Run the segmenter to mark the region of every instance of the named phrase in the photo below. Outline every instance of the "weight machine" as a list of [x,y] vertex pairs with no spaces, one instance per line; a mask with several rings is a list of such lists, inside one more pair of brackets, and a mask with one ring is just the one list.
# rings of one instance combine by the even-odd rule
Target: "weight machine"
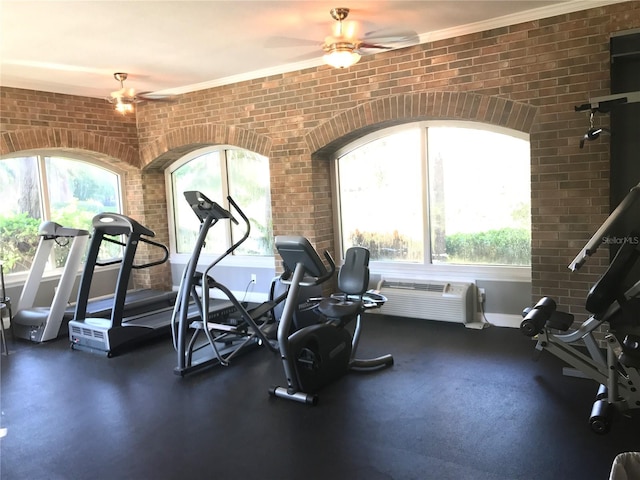
[[[623,412],[640,408],[640,279],[634,269],[640,256],[640,233],[633,231],[623,238],[610,236],[627,214],[633,212],[632,207],[640,196],[640,184],[632,188],[628,194],[602,225],[568,267],[575,273],[603,245],[617,243],[620,247],[604,275],[593,285],[588,294],[585,307],[592,315],[579,325],[574,327],[574,317],[571,313],[556,311],[556,301],[545,296],[532,307],[524,310],[520,330],[527,336],[537,338],[536,352],[548,351],[571,366],[582,375],[595,381],[600,385],[591,412],[589,422],[592,430],[597,433],[605,433],[609,430],[614,412]],[[604,343],[604,350],[600,345],[600,337]]]

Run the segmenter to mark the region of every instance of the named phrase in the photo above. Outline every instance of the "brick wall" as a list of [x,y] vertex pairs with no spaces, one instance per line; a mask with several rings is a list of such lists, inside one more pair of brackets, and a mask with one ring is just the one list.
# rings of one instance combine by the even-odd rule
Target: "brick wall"
[[[156,172],[145,175],[140,168],[136,120],[134,116],[124,117],[119,114],[105,100],[2,87],[0,91],[0,156],[15,152],[47,150],[82,154],[88,152],[107,166],[116,169],[122,174],[123,188],[127,193],[126,213],[154,230],[158,224],[162,228],[156,232],[161,241],[166,241],[168,234],[166,223],[166,201],[160,211],[158,207],[158,184],[164,192],[164,177]],[[170,283],[170,270],[168,265],[133,271],[134,284],[141,288],[166,288]],[[143,263],[160,258],[157,252],[143,245],[135,263]],[[149,202],[145,198],[145,190],[149,190]],[[161,201],[165,197],[163,191]]]
[[[114,137],[123,145],[139,148],[139,157],[123,159],[112,146],[110,155],[144,171],[135,178],[142,189],[129,204],[130,211],[162,223],[165,204],[161,171],[178,156],[204,145],[226,143],[253,150],[270,157],[274,234],[299,233],[308,236],[318,249],[334,250],[331,195],[328,157],[333,151],[359,135],[390,125],[412,121],[444,118],[482,121],[530,133],[532,156],[532,278],[534,299],[544,294],[556,297],[561,305],[582,313],[586,290],[602,271],[607,258],[603,251],[577,275],[565,268],[608,214],[609,149],[606,137],[579,150],[578,142],[588,126],[588,116],[573,109],[591,97],[609,94],[609,36],[613,32],[640,27],[640,2],[634,1],[539,20],[366,57],[349,70],[334,70],[324,66],[186,94],[173,104],[142,104],[137,113],[137,129],[119,116],[95,131],[97,136]],[[43,127],[87,131],[82,114],[69,117],[70,123],[42,118],[67,108],[99,108],[97,101],[3,88],[1,100],[14,102],[6,109],[2,105],[2,154],[19,150],[23,143],[17,134]],[[37,120],[16,96],[32,95],[42,110]],[[166,241],[168,233],[158,228],[159,241]]]

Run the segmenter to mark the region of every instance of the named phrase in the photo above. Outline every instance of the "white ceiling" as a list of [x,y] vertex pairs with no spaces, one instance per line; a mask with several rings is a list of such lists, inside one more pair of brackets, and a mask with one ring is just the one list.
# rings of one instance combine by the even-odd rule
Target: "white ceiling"
[[[415,31],[421,43],[618,2],[622,0],[530,0],[358,1],[322,1],[316,0],[274,1],[104,0],[97,1],[81,0],[0,0],[0,85],[21,88],[94,97],[105,97],[120,86],[113,77],[114,72],[126,72],[130,75],[125,85],[140,91],[181,93],[321,64],[321,46],[333,23],[328,11],[334,7],[350,7],[349,20],[360,21],[365,31],[390,28]],[[276,39],[283,36],[309,40],[296,47],[273,47]]]

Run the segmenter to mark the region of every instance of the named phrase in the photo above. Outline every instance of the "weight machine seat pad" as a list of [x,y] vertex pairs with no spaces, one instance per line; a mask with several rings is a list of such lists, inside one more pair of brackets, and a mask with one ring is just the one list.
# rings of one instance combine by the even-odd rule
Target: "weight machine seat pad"
[[574,315],[570,313],[566,312],[558,311],[554,311],[546,323],[546,326],[550,328],[562,331],[566,331],[570,328],[574,321]]

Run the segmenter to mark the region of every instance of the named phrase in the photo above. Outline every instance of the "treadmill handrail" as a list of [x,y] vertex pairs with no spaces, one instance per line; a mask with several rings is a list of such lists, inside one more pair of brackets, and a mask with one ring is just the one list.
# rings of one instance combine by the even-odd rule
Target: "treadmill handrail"
[[94,229],[103,232],[107,235],[115,235],[135,233],[151,237],[155,237],[155,232],[154,232],[133,219],[124,215],[110,212],[105,212],[99,214],[94,217],[92,223]]
[[77,229],[63,226],[58,223],[51,221],[45,221],[40,225],[38,234],[43,237],[47,239],[53,239],[61,237],[67,237],[69,238],[81,236],[89,236],[89,231],[82,229]]
[[[163,250],[163,259],[147,263],[135,265],[131,265],[131,268],[136,269],[142,269],[147,268],[165,263],[169,258],[170,254],[168,248],[162,244],[139,236],[139,241],[145,243],[155,246]],[[95,264],[98,266],[107,266],[122,263],[122,258],[106,261],[100,261],[96,260]],[[113,243],[122,246],[126,246],[126,244],[117,240],[106,237],[102,237],[102,241]]]
[[146,243],[159,248],[162,250],[164,254],[162,259],[143,264],[136,265],[132,265],[132,269],[142,269],[162,264],[166,262],[169,258],[170,254],[168,248],[164,245],[160,243],[144,238],[140,238],[139,240],[144,243]]

